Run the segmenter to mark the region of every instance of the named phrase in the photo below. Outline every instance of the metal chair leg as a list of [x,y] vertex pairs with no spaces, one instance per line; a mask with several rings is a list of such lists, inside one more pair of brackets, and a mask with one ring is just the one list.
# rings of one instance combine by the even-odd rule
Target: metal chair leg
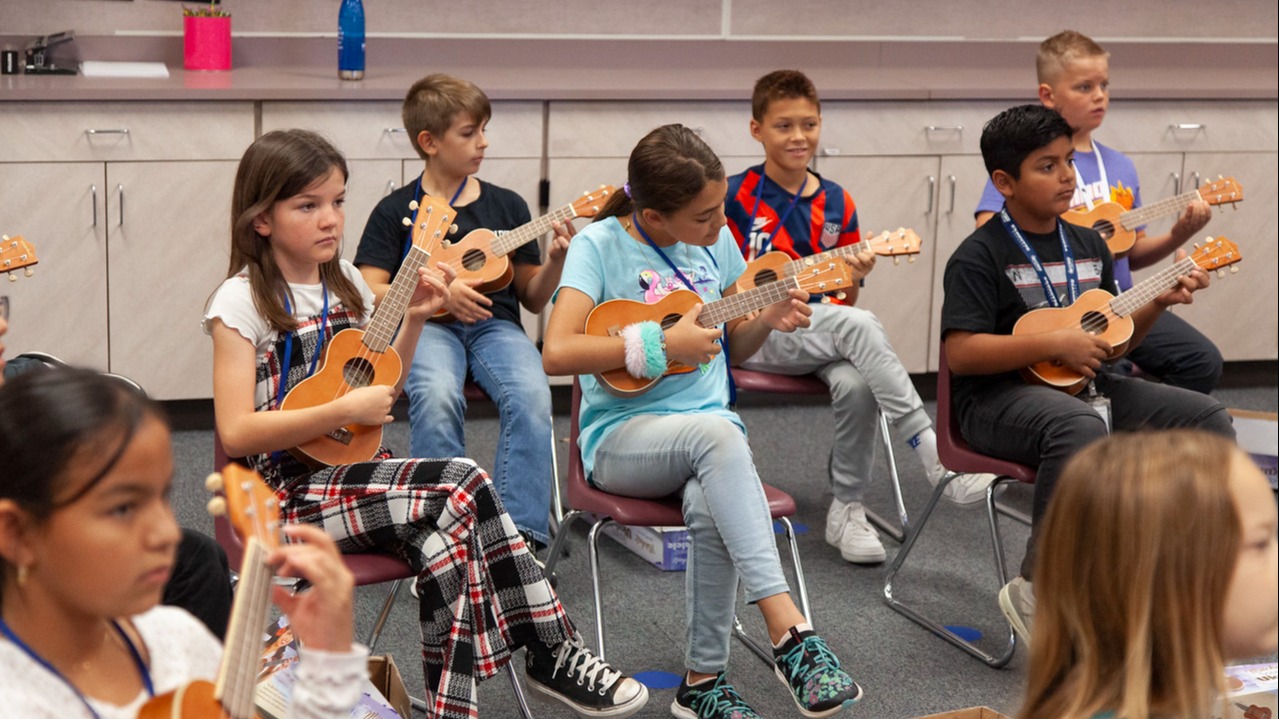
[[564,514],[558,468],[556,435],[554,429],[554,418],[552,415],[551,440],[551,454],[552,466],[551,470],[552,488],[552,502],[549,525],[551,538],[554,538],[559,532],[563,522]]
[[365,642],[371,655],[380,638],[382,631],[397,598],[400,587],[404,580],[398,579],[392,582],[377,618]]
[[524,719],[534,719],[526,699],[524,692],[514,669],[515,662],[513,658],[505,667],[505,671],[508,677],[514,695],[521,714]]
[[[785,529],[785,533],[792,555],[796,581],[796,591],[798,595],[801,612],[811,625],[813,620],[808,591],[805,580],[795,532],[788,517],[778,517],[775,521],[781,522]],[[733,634],[755,654],[770,667],[774,664],[774,659],[771,646],[765,646],[746,633],[739,617],[735,615],[733,621]]]
[[602,528],[613,520],[606,518],[602,518],[593,524],[588,534],[588,544],[596,627],[597,653],[600,660],[605,662],[605,636],[602,606],[602,596],[600,582],[600,568],[598,552],[598,541]]
[[906,535],[909,531],[909,520],[903,497],[899,475],[892,446],[892,440],[887,419],[884,413],[878,410],[879,430],[885,451],[899,522],[899,526],[894,526],[869,508],[865,510],[868,521],[900,544],[904,541]]
[[[933,491],[925,508],[914,526],[910,527],[904,543],[886,572],[883,588],[884,601],[894,610],[993,668],[1003,667],[1012,659],[1016,646],[1016,636],[1009,624],[1006,648],[998,655],[987,653],[968,640],[962,638],[940,623],[926,616],[895,598],[893,594],[893,581],[909,555],[928,520],[943,494],[945,488],[958,474],[949,471]],[[1000,477],[987,490],[987,514],[993,547],[995,567],[1000,589],[1007,583],[1004,554],[998,524],[998,514],[994,500],[995,492],[999,485],[1013,480],[1007,477]]]

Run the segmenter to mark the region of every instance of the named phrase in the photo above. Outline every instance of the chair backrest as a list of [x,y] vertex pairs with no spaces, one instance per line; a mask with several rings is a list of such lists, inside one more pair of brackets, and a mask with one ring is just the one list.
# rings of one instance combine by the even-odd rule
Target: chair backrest
[[1036,472],[1032,467],[1011,461],[988,456],[971,449],[962,435],[957,417],[952,409],[952,379],[943,342],[939,346],[939,366],[937,382],[937,420],[935,428],[939,456],[943,465],[952,471],[963,472],[988,473],[1010,477],[1022,482],[1034,482]]

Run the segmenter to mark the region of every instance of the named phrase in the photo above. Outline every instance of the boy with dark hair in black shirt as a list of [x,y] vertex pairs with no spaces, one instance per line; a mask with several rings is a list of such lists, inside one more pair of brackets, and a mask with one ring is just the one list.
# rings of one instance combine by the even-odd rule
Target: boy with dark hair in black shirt
[[[1196,427],[1232,437],[1235,433],[1225,408],[1214,399],[1195,392],[1115,375],[1102,368],[1111,348],[1106,341],[1075,326],[1037,334],[1011,334],[1014,323],[1031,309],[1069,305],[1085,290],[1114,287],[1113,257],[1097,232],[1060,221],[1075,189],[1071,128],[1055,111],[1034,104],[1006,109],[986,124],[981,140],[982,154],[992,181],[1006,201],[1001,212],[966,239],[948,261],[945,272],[941,332],[950,371],[955,375],[951,400],[966,441],[977,451],[1037,467],[1031,534],[1019,576],[1000,591],[1000,606],[1020,636],[1028,642],[1034,605],[1032,579],[1036,534],[1062,465],[1078,449],[1109,432],[1105,418],[1085,400],[1059,390],[1025,383],[1017,371],[1039,362],[1054,362],[1084,375],[1110,403],[1109,413],[1114,429]],[[1169,305],[1191,302],[1191,293],[1208,285],[1207,274],[1197,269],[1130,316],[1135,326],[1129,347],[1138,345],[1156,318]]]

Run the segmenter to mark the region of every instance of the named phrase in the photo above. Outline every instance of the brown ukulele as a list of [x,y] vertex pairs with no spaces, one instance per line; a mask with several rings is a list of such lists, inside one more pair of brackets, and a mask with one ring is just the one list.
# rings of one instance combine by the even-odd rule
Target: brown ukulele
[[[421,206],[410,205],[417,213],[415,221],[405,220],[413,226],[411,247],[389,288],[365,329],[345,329],[328,340],[320,369],[289,391],[282,404],[282,409],[300,409],[323,405],[355,389],[377,384],[393,386],[399,382],[403,370],[402,360],[391,344],[419,281],[418,269],[424,265],[438,248],[456,213],[443,200],[426,197]],[[382,426],[351,424],[336,429],[290,450],[292,454],[312,467],[331,466],[366,461],[374,457],[382,443]]]
[[837,258],[848,257],[869,249],[877,255],[894,257],[894,264],[899,262],[901,256],[908,256],[908,261],[913,263],[915,255],[919,254],[922,241],[912,229],[899,228],[894,231],[886,231],[872,238],[799,259],[794,259],[783,251],[768,252],[748,263],[746,270],[737,282],[739,290],[751,289],[760,285],[775,281],[780,278],[793,276],[802,269]]
[[[480,281],[475,289],[481,293],[490,293],[508,286],[513,278],[513,268],[507,255],[527,243],[548,232],[554,222],[563,222],[579,217],[591,218],[598,213],[609,196],[616,191],[612,185],[602,185],[595,190],[584,194],[575,201],[521,226],[500,235],[488,229],[475,229],[457,242],[446,244],[435,254],[436,260],[450,264],[458,272],[458,279]],[[432,319],[436,321],[453,321],[452,316],[442,309]]]
[[1121,257],[1130,251],[1136,241],[1136,229],[1158,217],[1181,214],[1191,202],[1201,199],[1210,205],[1233,204],[1243,200],[1243,188],[1232,178],[1221,178],[1191,191],[1163,199],[1152,204],[1126,211],[1119,203],[1108,201],[1095,204],[1091,210],[1084,207],[1074,208],[1061,215],[1062,219],[1073,224],[1094,229],[1100,234],[1115,257]]
[[0,272],[7,273],[10,282],[16,282],[17,278],[16,271],[25,268],[24,276],[29,277],[35,272],[29,268],[39,262],[32,245],[21,236],[13,236],[3,235],[0,239]]
[[264,628],[269,618],[270,596],[274,573],[265,561],[267,555],[280,545],[278,499],[256,473],[233,462],[206,480],[207,488],[225,495],[210,500],[209,511],[214,514],[225,514],[244,542],[244,553],[217,679],[212,683],[202,680],[194,681],[174,691],[151,699],[139,710],[138,719],[255,719],[259,716],[254,705]]
[[[1231,272],[1238,271],[1233,265],[1242,259],[1237,246],[1226,238],[1207,238],[1204,247],[1196,247],[1194,252],[1117,296],[1101,289],[1090,290],[1082,294],[1068,307],[1034,309],[1021,317],[1014,326],[1012,334],[1020,335],[1044,333],[1075,326],[1108,342],[1113,349],[1107,360],[1116,359],[1125,353],[1134,330],[1131,314],[1165,291],[1176,286],[1179,278],[1198,267],[1210,272],[1231,266]],[[1075,394],[1086,386],[1088,378],[1055,361],[1044,361],[1023,369],[1022,374],[1028,382],[1041,384]]]
[[[698,315],[697,324],[704,328],[711,328],[786,299],[793,288],[816,294],[839,291],[848,288],[852,282],[851,268],[839,258],[805,268],[797,275],[733,294],[705,304]],[[618,336],[624,327],[642,321],[655,321],[667,330],[703,299],[690,290],[676,290],[652,304],[626,299],[609,300],[594,307],[586,319],[585,334],[599,336]],[[615,396],[624,398],[638,396],[648,391],[661,379],[635,378],[623,368],[595,374],[604,389]],[[692,372],[694,367],[670,361],[664,376]]]

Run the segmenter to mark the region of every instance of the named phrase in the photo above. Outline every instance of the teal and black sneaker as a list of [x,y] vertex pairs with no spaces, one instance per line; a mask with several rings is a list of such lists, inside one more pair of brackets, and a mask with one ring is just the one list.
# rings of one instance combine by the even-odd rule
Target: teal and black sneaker
[[789,688],[798,708],[804,716],[818,718],[832,716],[861,699],[862,690],[846,671],[841,670],[839,660],[830,650],[823,639],[804,624],[792,628],[782,646],[774,649],[775,674]]
[[688,683],[687,676],[682,680],[671,707],[672,714],[679,719],[761,719],[760,715],[753,710],[727,681],[722,672],[713,678],[709,678],[692,685]]

